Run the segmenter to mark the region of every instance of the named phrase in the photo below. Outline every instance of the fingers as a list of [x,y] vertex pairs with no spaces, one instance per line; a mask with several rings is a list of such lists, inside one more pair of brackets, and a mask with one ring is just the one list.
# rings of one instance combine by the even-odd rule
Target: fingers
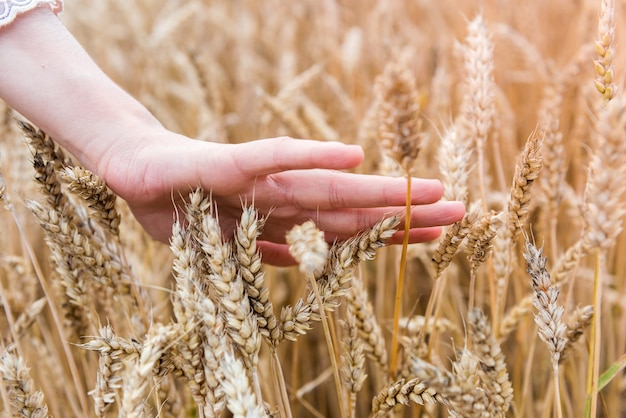
[[276,266],[291,266],[297,264],[294,258],[290,254],[288,245],[284,244],[279,244],[267,241],[258,241],[257,246],[261,253],[263,263],[264,263]]
[[[332,241],[336,239],[343,240],[371,227],[382,219],[396,215],[403,217],[405,208],[388,207],[386,208],[359,209],[324,211],[314,211],[302,212],[296,217],[291,217],[292,213],[279,209],[275,210],[268,219],[263,238],[270,241],[283,243],[285,234],[294,225],[312,219],[320,229],[325,232],[326,239]],[[411,211],[411,228],[424,228],[437,227],[451,224],[461,219],[465,212],[464,205],[460,202],[439,201],[433,204],[414,206]],[[416,237],[417,242],[421,242],[421,238]]]
[[[411,244],[427,242],[432,241],[436,239],[441,235],[442,229],[441,227],[431,227],[427,228],[421,228],[411,229],[409,235],[409,243]],[[391,237],[386,243],[390,245],[402,244],[404,235],[403,231],[399,231]]]
[[337,142],[326,142],[282,137],[260,140],[236,145],[233,149],[233,155],[241,172],[250,177],[263,176],[284,171],[312,169],[318,168],[339,170],[353,168],[360,164],[364,157],[362,147],[355,145],[349,145]]
[[[272,197],[272,201],[277,205],[308,209],[327,210],[349,208],[367,208],[397,206],[404,207],[406,199],[406,179],[372,175],[354,174],[328,170],[309,170],[280,173],[267,178],[267,188],[257,190],[257,197],[264,193]],[[412,182],[411,195],[411,204],[416,205],[430,204],[438,201],[442,197],[443,187],[439,180],[413,178]]]

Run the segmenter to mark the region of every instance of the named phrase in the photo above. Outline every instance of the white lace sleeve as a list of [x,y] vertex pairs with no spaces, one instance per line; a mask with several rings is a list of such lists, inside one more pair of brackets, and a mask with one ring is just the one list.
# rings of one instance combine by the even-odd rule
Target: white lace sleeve
[[13,22],[18,14],[31,10],[42,5],[46,5],[52,9],[55,13],[59,13],[63,7],[63,0],[0,0],[0,28]]

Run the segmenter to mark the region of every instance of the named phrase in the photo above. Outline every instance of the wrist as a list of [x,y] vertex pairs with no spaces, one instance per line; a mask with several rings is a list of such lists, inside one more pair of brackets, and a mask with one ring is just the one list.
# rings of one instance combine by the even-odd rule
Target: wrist
[[10,25],[0,30],[0,95],[9,105],[51,136],[80,161],[82,165],[100,175],[104,174],[101,167],[112,150],[131,145],[121,143],[130,131],[155,130],[162,129],[157,120],[139,103],[125,92],[104,74],[51,11],[46,8],[37,8],[22,15]]

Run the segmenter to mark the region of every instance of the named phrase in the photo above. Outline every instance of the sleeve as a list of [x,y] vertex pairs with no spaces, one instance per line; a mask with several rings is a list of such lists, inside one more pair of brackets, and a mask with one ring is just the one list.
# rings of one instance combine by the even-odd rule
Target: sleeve
[[56,13],[62,12],[63,6],[63,0],[0,0],[0,28],[8,25],[14,21],[17,15],[28,11],[40,6],[45,5],[51,8]]

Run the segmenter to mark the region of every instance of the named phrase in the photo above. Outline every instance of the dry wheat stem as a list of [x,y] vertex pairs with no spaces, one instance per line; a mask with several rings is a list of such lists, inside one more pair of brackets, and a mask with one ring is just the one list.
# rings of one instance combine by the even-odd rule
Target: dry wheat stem
[[337,400],[342,418],[348,417],[343,400],[343,392],[341,381],[337,350],[335,349],[337,341],[333,336],[326,314],[326,308],[321,296],[315,276],[319,275],[325,266],[329,253],[329,249],[324,237],[324,233],[318,229],[313,221],[308,221],[300,225],[296,225],[287,233],[286,240],[289,245],[289,252],[299,264],[300,271],[305,274],[308,279],[313,290],[324,332],[324,334],[332,368],[337,394]]
[[602,285],[602,266],[605,259],[604,253],[600,250],[596,250],[595,254],[595,263],[593,293],[593,300],[594,314],[591,325],[589,351],[589,359],[587,377],[587,386],[586,403],[585,408],[587,417],[593,417],[597,415],[597,404],[600,367],[601,331],[601,317]]
[[412,181],[410,168],[406,167],[407,188],[406,193],[406,205],[405,214],[404,231],[398,277],[396,285],[396,292],[394,306],[394,310],[393,325],[390,358],[390,364],[389,373],[391,376],[395,375],[398,369],[398,356],[400,332],[399,325],[399,321],[402,314],[403,290],[406,273],[407,256],[410,228],[410,219],[411,207],[410,203],[411,189],[411,185]]

